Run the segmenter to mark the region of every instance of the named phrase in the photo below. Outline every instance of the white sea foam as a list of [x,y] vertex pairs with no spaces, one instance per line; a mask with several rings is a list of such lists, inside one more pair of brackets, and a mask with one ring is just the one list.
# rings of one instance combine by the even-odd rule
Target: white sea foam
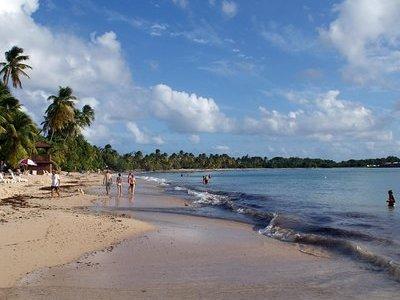
[[166,186],[169,185],[166,179],[162,178],[158,178],[150,176],[137,176],[137,178],[142,179],[146,181],[152,182],[156,182],[158,184],[162,186]]
[[177,186],[173,188],[175,189],[173,190],[180,191],[184,191],[188,189],[183,187]]
[[210,193],[206,192],[200,192],[192,190],[187,190],[188,194],[192,196],[196,199],[194,202],[200,204],[205,204],[218,205],[223,203],[228,199],[224,196],[217,195]]

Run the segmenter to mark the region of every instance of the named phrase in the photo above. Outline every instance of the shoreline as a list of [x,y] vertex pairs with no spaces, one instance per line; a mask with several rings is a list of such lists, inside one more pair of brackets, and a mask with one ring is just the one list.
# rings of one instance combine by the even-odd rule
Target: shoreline
[[[29,274],[14,287],[5,292],[10,299],[22,299],[33,297],[48,299],[59,298],[90,298],[107,299],[114,296],[119,299],[132,298],[213,298],[217,299],[250,297],[263,299],[268,297],[287,299],[295,298],[312,299],[352,297],[358,299],[373,299],[377,297],[377,290],[372,288],[376,282],[369,272],[360,271],[354,263],[308,247],[283,242],[258,234],[251,225],[235,221],[172,213],[163,213],[163,209],[183,209],[187,208],[183,199],[165,194],[164,189],[154,184],[140,180],[138,190],[132,204],[127,196],[120,199],[113,197],[103,203],[98,203],[100,210],[113,209],[112,213],[129,217],[154,227],[154,229],[128,238],[117,245],[110,251],[97,251],[85,254],[78,259],[64,265],[41,269]],[[394,291],[389,286],[380,285],[379,296],[386,296],[388,300]],[[353,287],[355,282],[362,282],[362,290],[354,293]]]

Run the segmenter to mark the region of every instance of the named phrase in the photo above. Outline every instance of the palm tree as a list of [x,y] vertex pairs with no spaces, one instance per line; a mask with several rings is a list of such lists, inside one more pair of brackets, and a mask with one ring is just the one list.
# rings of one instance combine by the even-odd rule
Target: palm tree
[[90,105],[86,105],[81,109],[83,110],[75,109],[74,110],[75,114],[73,122],[68,123],[68,124],[63,130],[64,135],[65,133],[65,139],[69,138],[70,137],[75,137],[80,134],[82,129],[86,127],[90,127],[90,126],[94,120],[95,116],[95,114],[93,109]]
[[58,95],[52,95],[48,97],[48,100],[52,102],[47,109],[45,113],[45,119],[43,123],[42,123],[44,131],[51,135],[50,141],[52,141],[53,135],[56,133],[60,133],[71,123],[75,123],[75,104],[74,102],[77,98],[73,94],[73,90],[69,87],[59,87]]
[[18,164],[19,160],[26,157],[31,154],[35,152],[35,143],[37,136],[37,130],[35,125],[30,117],[20,110],[16,110],[10,113],[5,124],[5,131],[0,137],[0,143],[2,146],[2,151],[10,165],[14,167]]
[[2,68],[0,71],[0,75],[3,75],[3,82],[7,87],[10,77],[11,77],[14,88],[23,88],[20,80],[20,76],[23,75],[29,78],[29,75],[23,70],[29,69],[33,69],[29,65],[22,63],[30,58],[28,55],[22,55],[24,50],[14,45],[9,51],[5,52],[6,62],[1,62],[0,65]]
[[20,105],[18,100],[12,96],[8,89],[5,85],[0,82],[0,134],[5,132],[5,128],[7,120],[8,119],[10,118],[10,113],[20,108]]
[[90,127],[95,118],[95,113],[93,108],[89,105],[84,105],[81,112],[78,109],[78,114],[76,114],[77,124],[78,122],[79,127],[83,128],[86,127]]

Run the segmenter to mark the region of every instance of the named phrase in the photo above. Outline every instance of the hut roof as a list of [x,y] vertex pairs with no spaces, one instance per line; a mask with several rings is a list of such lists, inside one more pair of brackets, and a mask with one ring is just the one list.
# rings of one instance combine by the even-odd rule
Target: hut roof
[[51,148],[51,145],[43,141],[40,141],[36,143],[35,146],[37,148],[42,148],[46,149],[47,148]]

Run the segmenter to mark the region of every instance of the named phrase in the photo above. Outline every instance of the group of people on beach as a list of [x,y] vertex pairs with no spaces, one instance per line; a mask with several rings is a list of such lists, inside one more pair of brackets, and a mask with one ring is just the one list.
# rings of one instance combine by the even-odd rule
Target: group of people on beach
[[[109,195],[111,187],[113,180],[113,176],[110,170],[107,169],[104,173],[103,181],[103,185],[105,185],[106,190],[106,194]],[[129,172],[127,179],[128,187],[128,193],[132,194],[133,195],[135,191],[136,183],[136,179],[133,173]],[[122,196],[122,190],[123,178],[121,173],[118,173],[118,175],[116,179],[117,193],[118,196]]]
[[[60,186],[60,175],[53,169],[51,177],[51,196],[53,197],[55,193],[59,198],[60,196],[59,190]],[[103,182],[104,187],[105,186],[106,190],[106,194],[109,195],[113,180],[113,176],[110,170],[107,169],[104,173]],[[134,195],[135,190],[136,186],[136,179],[133,173],[130,171],[127,177],[128,189],[128,194]],[[118,196],[122,196],[122,190],[123,178],[121,173],[119,173],[116,179],[117,193]],[[388,190],[388,196],[387,203],[388,207],[393,208],[396,202],[392,190]],[[211,179],[211,175],[210,174],[202,176],[202,184],[207,185]],[[5,164],[2,161],[2,167],[4,168]]]

